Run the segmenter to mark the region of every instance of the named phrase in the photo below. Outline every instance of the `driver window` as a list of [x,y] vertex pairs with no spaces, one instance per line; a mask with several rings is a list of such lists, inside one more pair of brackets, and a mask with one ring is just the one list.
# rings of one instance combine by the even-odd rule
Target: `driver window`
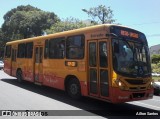
[[115,46],[113,48],[115,57],[114,58],[115,62],[114,60],[115,63],[115,66],[118,66],[118,70],[120,70],[122,67],[123,66],[127,65],[130,61],[133,61],[133,52],[131,48],[132,48],[126,41],[120,40],[114,40],[113,46]]

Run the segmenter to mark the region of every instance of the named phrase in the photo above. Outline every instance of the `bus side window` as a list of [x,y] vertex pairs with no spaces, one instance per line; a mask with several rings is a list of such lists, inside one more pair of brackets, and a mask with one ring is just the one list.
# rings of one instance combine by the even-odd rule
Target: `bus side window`
[[65,42],[66,41],[62,40],[58,43],[58,47],[59,51],[58,49],[59,53],[59,58],[64,58],[65,54],[64,56],[65,52],[64,53],[65,46]]
[[71,36],[67,38],[66,45],[67,49],[66,47],[67,52],[66,50],[66,55],[67,59],[82,59],[84,56],[84,36],[83,35],[80,35],[76,36]]
[[44,54],[44,58],[47,59],[48,58],[49,50],[49,40],[45,40],[45,45]]
[[63,59],[65,55],[64,56],[65,52],[64,49],[65,51],[65,38],[53,38],[55,39],[51,39],[49,42],[49,58],[52,59]]
[[32,58],[33,50],[33,42],[28,42],[30,43],[26,43],[26,50],[25,57],[28,58]]
[[20,44],[18,44],[18,51],[17,55],[18,53],[17,58],[24,58],[25,56],[26,51],[25,53],[26,44],[24,43]]
[[9,45],[5,47],[5,56],[6,58],[10,58],[11,54],[11,46]]

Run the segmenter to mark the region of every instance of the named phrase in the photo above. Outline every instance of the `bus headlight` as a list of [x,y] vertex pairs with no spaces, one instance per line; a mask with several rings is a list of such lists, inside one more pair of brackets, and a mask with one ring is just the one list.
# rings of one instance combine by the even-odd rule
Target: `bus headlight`
[[153,82],[151,80],[149,87],[148,85],[148,89],[154,88],[153,87]]
[[121,88],[122,85],[122,82],[119,81],[118,84]]
[[117,79],[115,82],[116,82],[116,83],[120,89],[125,90],[126,88],[125,84],[121,81]]

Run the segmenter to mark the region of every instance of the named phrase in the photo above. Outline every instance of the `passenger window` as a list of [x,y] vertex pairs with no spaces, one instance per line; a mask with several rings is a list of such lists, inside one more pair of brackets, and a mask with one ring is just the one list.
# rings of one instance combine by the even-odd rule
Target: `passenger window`
[[24,58],[25,56],[25,46],[27,46],[23,43],[21,44],[19,44],[18,47],[18,53],[17,57],[20,58]]
[[66,50],[67,59],[80,59],[84,58],[84,36],[80,35],[78,36],[72,36],[67,38],[66,44],[67,46],[66,45],[67,49],[66,47],[67,52]]
[[31,43],[26,43],[26,51],[25,55],[27,55],[24,57],[28,58],[32,58],[33,50],[33,42],[29,42]]
[[60,59],[64,58],[65,54],[65,50],[64,52],[65,48],[65,38],[54,38],[56,39],[51,39],[49,42],[49,58],[52,59]]
[[10,58],[11,54],[11,46],[9,44],[7,47],[6,45],[5,52],[5,56],[6,58]]

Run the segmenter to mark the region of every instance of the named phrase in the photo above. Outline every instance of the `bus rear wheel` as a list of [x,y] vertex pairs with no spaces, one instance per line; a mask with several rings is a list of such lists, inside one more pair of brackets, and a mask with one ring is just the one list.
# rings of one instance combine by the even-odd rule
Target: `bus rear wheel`
[[81,89],[80,84],[78,80],[79,79],[73,78],[71,78],[68,82],[67,87],[67,91],[68,95],[74,99],[80,99],[81,97]]
[[24,82],[23,81],[22,72],[21,70],[18,70],[16,74],[17,81],[20,83]]

